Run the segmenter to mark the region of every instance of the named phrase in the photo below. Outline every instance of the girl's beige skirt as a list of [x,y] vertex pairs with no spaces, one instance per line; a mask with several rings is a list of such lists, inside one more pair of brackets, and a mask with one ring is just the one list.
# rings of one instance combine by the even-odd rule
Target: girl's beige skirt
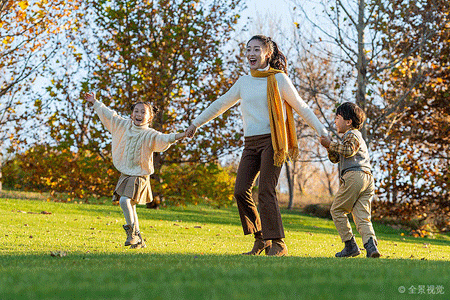
[[121,197],[126,197],[131,199],[132,204],[137,204],[144,205],[153,201],[153,198],[151,190],[150,179],[150,175],[144,176],[131,176],[123,174],[122,173],[115,188],[112,200],[114,203],[118,203],[118,202]]

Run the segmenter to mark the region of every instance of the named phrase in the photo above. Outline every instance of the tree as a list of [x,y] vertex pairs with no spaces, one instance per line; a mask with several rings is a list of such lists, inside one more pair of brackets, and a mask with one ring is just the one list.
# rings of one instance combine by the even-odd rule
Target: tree
[[[423,223],[431,223],[439,229],[450,228],[448,220],[450,203],[450,178],[448,172],[450,168],[449,149],[450,119],[449,98],[450,72],[448,68],[450,61],[450,30],[448,17],[450,12],[450,4],[446,1],[424,1],[391,1],[383,7],[384,15],[383,23],[390,24],[390,27],[379,27],[387,58],[402,60],[398,66],[381,74],[380,78],[384,83],[383,97],[386,107],[380,112],[380,116],[385,116],[387,122],[375,121],[381,129],[377,135],[376,146],[381,154],[381,169],[385,174],[380,188],[394,206],[402,209],[402,220],[418,219]],[[377,207],[384,216],[393,216],[381,207]],[[425,35],[427,40],[420,43]]]
[[[325,124],[331,132],[334,132],[332,124],[333,117],[333,109],[337,106],[337,102],[341,97],[342,91],[339,84],[336,84],[336,68],[330,57],[320,57],[309,51],[307,46],[302,43],[296,34],[291,42],[295,45],[295,59],[292,63],[292,69],[291,76],[295,85],[304,99],[306,99],[311,107],[315,110],[316,115],[322,116]],[[320,180],[324,185],[329,194],[333,196],[333,186],[336,180],[332,173],[337,170],[328,160],[327,152],[318,142],[316,135],[302,120],[297,120],[297,131],[299,134],[299,141],[302,154],[298,162],[294,165],[294,169],[299,169],[293,172],[296,176],[296,180],[300,191],[302,193],[307,182],[320,172]]]
[[[398,56],[387,54],[381,31],[389,31],[396,23],[386,21],[385,5],[389,6],[386,1],[378,0],[336,0],[322,1],[320,5],[320,13],[315,12],[318,6],[312,5],[313,8],[305,9],[309,6],[305,3],[293,0],[304,18],[308,20],[313,29],[311,36],[300,35],[315,49],[315,53],[324,53],[324,57],[330,57],[336,68],[336,87],[343,91],[338,94],[348,99],[354,98],[357,104],[364,109],[368,117],[366,123],[362,130],[363,136],[369,144],[372,140],[373,135],[389,114],[379,113],[380,109],[392,113],[400,111],[399,105],[388,105],[382,101],[383,86],[379,75],[388,70],[393,70],[413,51],[419,51],[436,31],[432,26],[424,26],[424,32],[414,40],[405,41],[403,47],[409,49]],[[401,102],[412,89],[411,85],[404,93],[398,96],[397,102]]]
[[[243,65],[233,62],[241,59],[236,54],[236,49],[222,50],[231,38],[242,7],[238,0],[216,1],[179,0],[139,1],[135,0],[119,1],[86,1],[83,14],[79,22],[79,31],[70,33],[65,39],[71,41],[67,55],[58,59],[53,68],[53,84],[48,87],[49,97],[45,102],[53,102],[54,106],[49,110],[47,122],[52,140],[61,147],[77,149],[93,149],[107,160],[110,155],[110,137],[93,112],[79,101],[80,93],[94,90],[101,101],[124,116],[130,115],[130,105],[137,101],[150,101],[158,110],[152,127],[162,132],[172,132],[184,130],[192,119],[233,84]],[[218,158],[231,152],[242,144],[241,135],[237,130],[238,114],[234,108],[205,126],[208,135],[198,134],[196,140],[188,143],[176,143],[164,153],[156,153],[154,158],[155,168],[154,180],[160,181],[159,170],[163,165],[173,163],[214,161]]]
[[[396,117],[402,114],[405,106],[417,103],[418,99],[411,96],[418,85],[426,78],[421,65],[430,61],[413,59],[425,51],[432,39],[444,24],[437,21],[440,14],[433,15],[433,12],[445,10],[444,2],[420,1],[394,1],[368,0],[348,1],[337,0],[321,2],[320,7],[320,13],[316,13],[314,9],[306,9],[306,4],[293,1],[311,25],[313,29],[311,36],[316,37],[308,39],[306,35],[302,35],[318,54],[324,53],[324,57],[329,57],[336,67],[336,87],[342,90],[337,95],[346,98],[354,96],[357,102],[366,112],[368,119],[364,130],[367,142],[372,142],[374,137],[379,138],[379,133],[384,134],[392,124],[396,122]],[[399,87],[398,82],[391,85],[386,74],[392,74],[395,79],[400,77],[409,78]],[[343,89],[347,81],[351,91]],[[387,100],[387,88],[392,92]],[[335,96],[329,95],[330,99],[338,100]],[[298,27],[302,34],[303,28]],[[404,39],[405,33],[409,35]]]
[[7,141],[15,141],[20,134],[24,122],[34,115],[35,111],[29,108],[40,105],[40,101],[31,97],[33,84],[38,84],[38,80],[50,58],[56,54],[59,48],[47,42],[64,29],[68,30],[73,26],[69,17],[78,8],[79,0],[62,1],[58,0],[51,1],[45,0],[30,1],[24,0],[17,1],[7,0],[0,0],[0,106],[0,152],[3,148],[3,144]]
[[[76,86],[76,91],[95,90],[102,101],[110,107],[125,115],[129,115],[129,106],[137,100],[150,101],[159,109],[153,125],[155,129],[165,132],[183,129],[200,109],[213,101],[233,83],[239,68],[224,68],[224,64],[229,62],[233,57],[227,57],[230,53],[222,52],[221,47],[229,40],[234,25],[239,17],[237,13],[240,7],[235,0],[219,5],[215,2],[210,5],[202,4],[198,1],[93,1],[87,6],[88,11],[84,20],[85,31],[74,37],[74,46],[85,61],[91,62],[89,66],[82,66],[89,70],[83,82],[72,80]],[[230,127],[235,120],[227,121],[228,115],[234,115],[232,111],[211,124],[213,128],[218,127],[209,138],[200,140],[200,148],[208,150],[197,152],[191,149],[189,159],[197,161],[216,157],[226,152],[229,147],[216,140],[219,134],[233,135],[218,128]],[[54,92],[54,99],[61,103],[68,101],[61,96],[61,91],[71,86],[61,78],[56,78],[54,85],[49,88]],[[179,149],[176,147],[167,154],[171,161],[179,161]],[[60,123],[70,123],[74,118],[86,116],[71,116],[63,115],[60,119]],[[102,141],[98,144],[105,144],[107,138],[100,134],[91,134],[92,138]],[[235,139],[224,139],[233,145],[240,139],[237,135]],[[102,128],[92,124],[92,130],[103,132]],[[57,113],[68,112],[62,104]],[[94,20],[96,26],[89,26]],[[84,48],[86,40],[90,45]],[[74,146],[83,147],[79,144]]]
[[[303,27],[297,26],[300,38],[304,40],[309,44],[311,49],[307,51],[332,64],[334,68],[335,83],[330,87],[324,96],[333,102],[338,103],[346,98],[352,97],[361,108],[366,111],[370,103],[367,97],[371,76],[368,72],[368,66],[379,54],[377,39],[376,35],[367,37],[367,32],[372,19],[376,17],[376,4],[368,7],[365,0],[351,1],[331,0],[322,2],[318,5],[313,5],[308,8],[308,3],[292,0],[296,11],[309,22],[307,23],[312,29],[307,36],[303,31]],[[367,139],[367,126],[362,128],[363,137]],[[316,13],[316,9],[320,9],[320,13]],[[369,44],[373,49],[368,49]]]

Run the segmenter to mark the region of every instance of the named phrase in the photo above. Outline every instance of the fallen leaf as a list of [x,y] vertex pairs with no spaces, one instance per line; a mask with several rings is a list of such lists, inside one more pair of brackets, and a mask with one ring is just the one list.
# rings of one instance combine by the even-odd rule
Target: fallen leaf
[[203,228],[200,226],[194,226],[194,228]]
[[52,257],[63,257],[67,256],[67,253],[64,251],[51,251],[50,254]]

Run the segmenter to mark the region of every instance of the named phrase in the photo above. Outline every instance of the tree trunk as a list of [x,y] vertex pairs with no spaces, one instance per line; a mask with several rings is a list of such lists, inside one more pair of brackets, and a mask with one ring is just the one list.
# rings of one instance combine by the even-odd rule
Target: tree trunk
[[287,177],[289,193],[289,200],[288,209],[292,209],[293,207],[294,190],[293,179],[291,176],[290,168],[288,162],[285,162],[286,177]]
[[328,190],[330,196],[333,196],[334,194],[332,186],[332,178],[330,178],[330,174],[327,174]]
[[299,176],[297,176],[297,180],[296,180],[297,182],[298,190],[301,196],[302,195],[304,194],[304,182],[303,182],[301,177]]
[[[366,111],[366,100],[367,70],[367,60],[365,51],[364,40],[365,22],[364,18],[365,6],[365,0],[358,0],[358,6],[359,10],[358,15],[358,22],[357,29],[358,43],[357,74],[357,87],[356,104]],[[366,141],[367,135],[366,121],[361,130],[362,136]]]

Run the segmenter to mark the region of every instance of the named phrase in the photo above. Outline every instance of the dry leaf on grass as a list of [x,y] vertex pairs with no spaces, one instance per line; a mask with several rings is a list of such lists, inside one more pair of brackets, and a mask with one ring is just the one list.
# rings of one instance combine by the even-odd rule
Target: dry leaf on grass
[[52,257],[63,257],[67,256],[67,253],[64,251],[51,251],[50,254]]

